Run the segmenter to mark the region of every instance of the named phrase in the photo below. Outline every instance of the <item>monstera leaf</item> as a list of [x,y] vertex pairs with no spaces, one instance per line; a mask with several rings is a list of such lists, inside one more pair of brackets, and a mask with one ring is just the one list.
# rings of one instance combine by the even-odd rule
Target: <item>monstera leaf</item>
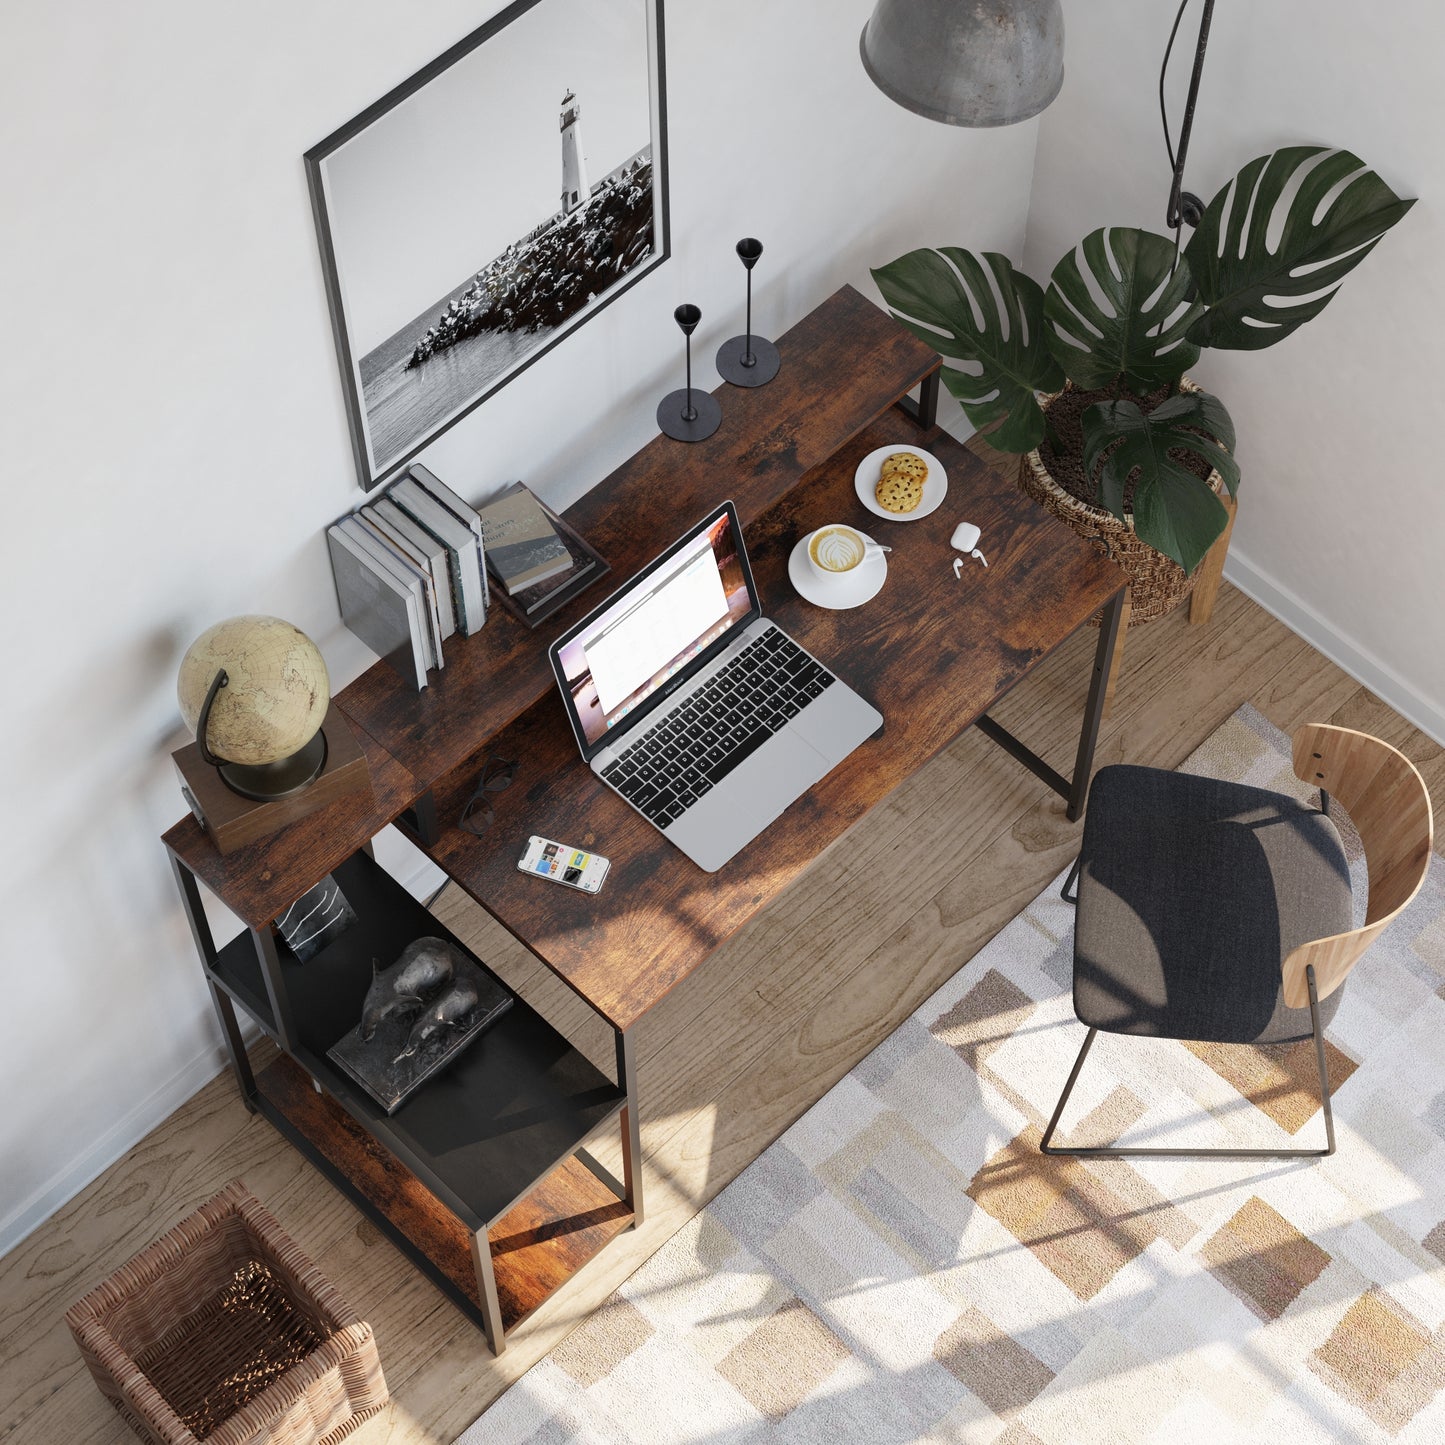
[[[1171,240],[1132,228],[1108,228],[1094,231],[1055,266],[1044,304],[1047,344],[1072,382],[1084,390],[1102,389],[1122,379],[1128,390],[1144,393],[1178,379],[1198,357],[1200,349],[1185,337],[1202,312],[1187,265],[1181,262],[1171,276],[1177,254]],[[1076,250],[1082,250],[1088,277],[1081,270]]]
[[1189,451],[1217,468],[1233,496],[1239,483],[1239,467],[1227,449],[1234,446],[1234,427],[1219,399],[1203,392],[1176,394],[1146,415],[1134,401],[1122,400],[1091,405],[1083,415],[1085,475],[1092,476],[1102,457],[1099,502],[1123,521],[1125,484],[1135,468],[1139,470],[1132,501],[1135,535],[1192,572],[1227,525],[1227,512],[1207,484],[1169,451]]
[[871,272],[894,316],[923,341],[946,356],[972,365],[971,373],[945,365],[941,377],[976,427],[999,423],[988,441],[1001,452],[1020,453],[1034,449],[1044,436],[1044,416],[1034,393],[1061,389],[1064,377],[1044,344],[1043,290],[999,253],[973,254],[953,246],[940,251],[919,248]]
[[[1260,350],[1282,339],[1323,310],[1346,275],[1414,204],[1414,199],[1401,199],[1354,154],[1317,147],[1288,147],[1252,161],[1211,202],[1184,252],[1207,310],[1190,329],[1191,341],[1224,349]],[[1286,209],[1277,245],[1271,251],[1267,237],[1283,194],[1304,173]],[[1322,215],[1321,204],[1341,185]]]

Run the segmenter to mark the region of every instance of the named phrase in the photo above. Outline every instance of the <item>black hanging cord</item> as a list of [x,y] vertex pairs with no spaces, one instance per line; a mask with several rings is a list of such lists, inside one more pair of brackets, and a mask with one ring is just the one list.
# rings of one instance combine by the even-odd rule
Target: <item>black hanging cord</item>
[[1199,197],[1183,190],[1183,176],[1215,0],[1204,0],[1203,10],[1193,69],[1181,126],[1177,155],[1172,142],[1165,98],[1165,81],[1172,49],[1189,0],[1181,0],[1165,51],[1159,79],[1159,96],[1161,117],[1172,176],[1166,223],[1176,231],[1176,248],[1183,224],[1198,226],[1205,207]]
[[1181,0],[1171,29],[1161,65],[1158,88],[1160,114],[1169,166],[1172,174],[1175,167],[1175,154],[1172,143],[1165,91],[1166,76],[1176,37],[1185,12],[1190,0]]

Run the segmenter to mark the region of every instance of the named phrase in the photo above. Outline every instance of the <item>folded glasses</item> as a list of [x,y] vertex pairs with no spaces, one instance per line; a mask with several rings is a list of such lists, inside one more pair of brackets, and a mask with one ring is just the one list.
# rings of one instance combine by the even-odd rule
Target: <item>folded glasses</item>
[[486,759],[479,779],[458,820],[458,827],[477,836],[484,834],[493,824],[495,815],[490,795],[503,791],[510,786],[515,777],[517,762],[492,755]]

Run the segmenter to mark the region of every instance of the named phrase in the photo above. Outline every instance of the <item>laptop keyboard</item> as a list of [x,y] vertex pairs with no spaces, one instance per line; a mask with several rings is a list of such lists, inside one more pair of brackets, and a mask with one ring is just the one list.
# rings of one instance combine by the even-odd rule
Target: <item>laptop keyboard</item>
[[777,628],[769,628],[692,694],[684,704],[643,736],[600,774],[659,828],[665,828],[836,680]]

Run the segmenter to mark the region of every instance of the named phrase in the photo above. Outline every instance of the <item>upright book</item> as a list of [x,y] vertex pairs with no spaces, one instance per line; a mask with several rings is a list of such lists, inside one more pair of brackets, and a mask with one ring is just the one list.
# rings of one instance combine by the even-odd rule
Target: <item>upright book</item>
[[484,553],[483,531],[480,516],[477,510],[421,463],[412,463],[408,469],[410,476],[439,503],[469,527],[477,539],[482,581],[484,614],[490,603],[490,591]]
[[416,522],[447,548],[459,631],[466,637],[480,630],[485,620],[485,598],[479,537],[466,525],[409,475],[401,479],[389,489],[390,498]]
[[344,527],[352,532],[393,572],[399,571],[403,582],[420,587],[419,601],[426,625],[424,632],[428,640],[428,668],[444,666],[440,613],[436,599],[433,580],[426,558],[389,529],[376,515],[371,507],[364,506],[345,520]]
[[411,589],[391,575],[380,570],[366,549],[339,524],[328,527],[327,538],[342,615],[347,627],[419,691],[427,686],[426,647],[422,632],[423,624],[417,598]]
[[372,513],[379,524],[390,528],[393,534],[407,542],[425,559],[430,570],[439,611],[443,639],[451,636],[457,631],[449,561],[446,547],[412,519],[389,498],[383,495],[374,502],[362,508],[362,514]]

